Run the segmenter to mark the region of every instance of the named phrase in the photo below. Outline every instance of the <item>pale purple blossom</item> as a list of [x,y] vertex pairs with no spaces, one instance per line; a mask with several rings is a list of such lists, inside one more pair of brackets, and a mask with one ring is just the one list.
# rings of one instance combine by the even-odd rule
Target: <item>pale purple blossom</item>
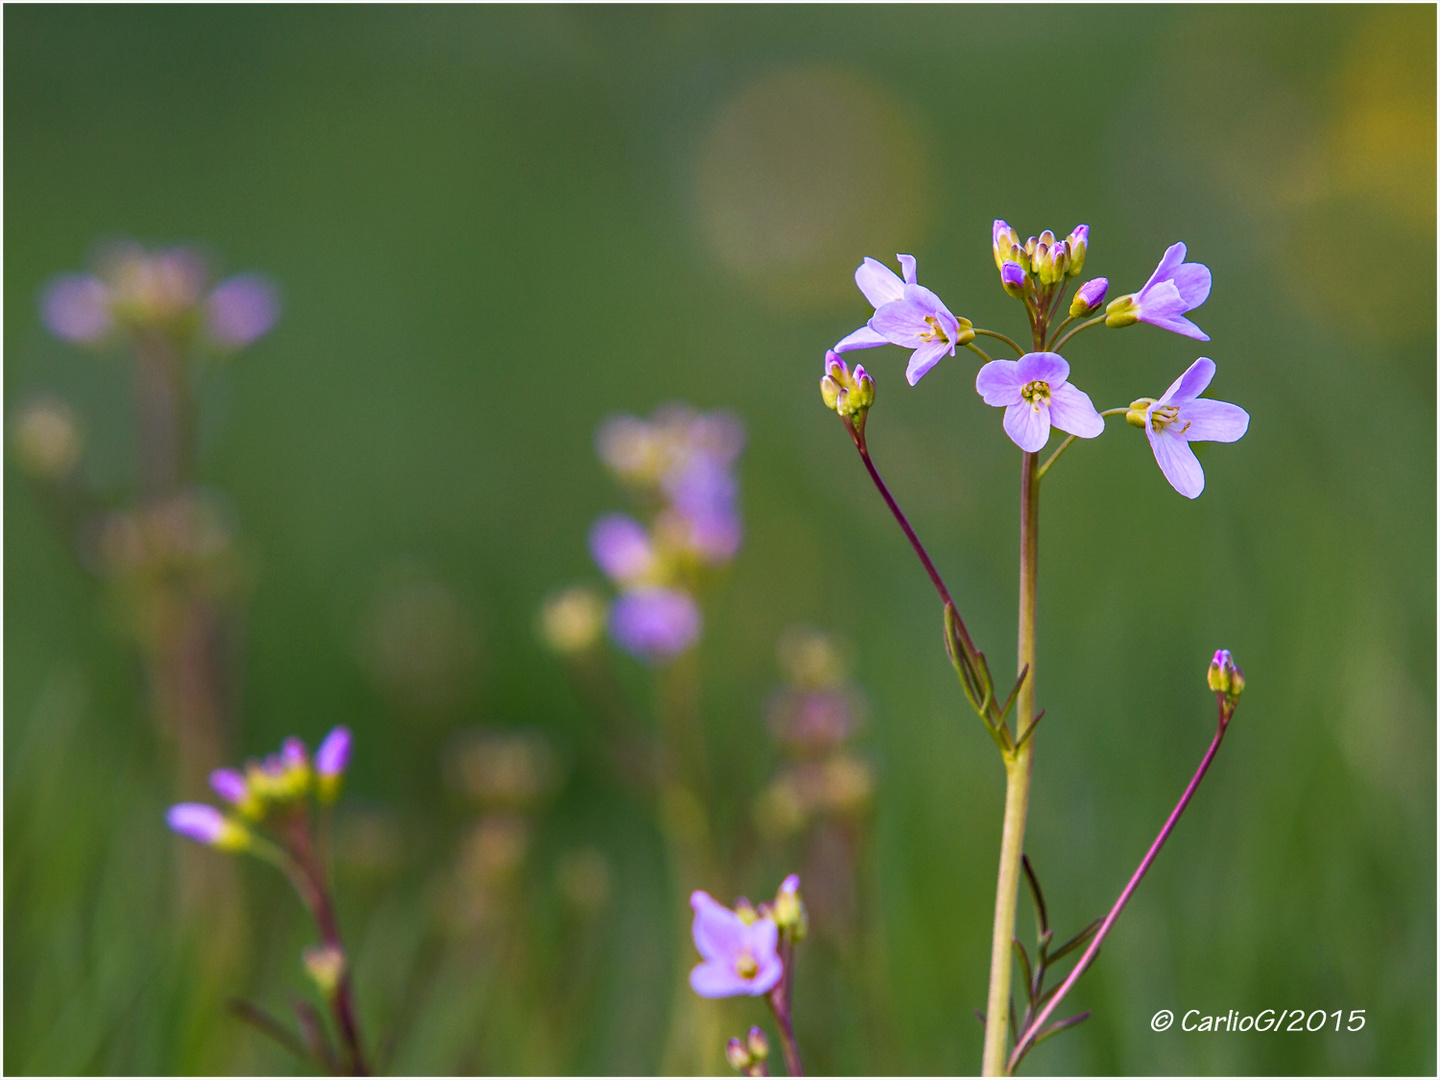
[[66,275],[55,280],[47,289],[41,300],[42,316],[46,326],[57,336],[66,340],[89,344],[102,340],[113,329],[114,321],[110,305],[110,289],[101,281],[92,275]]
[[196,803],[181,803],[170,807],[166,815],[167,825],[178,834],[205,845],[217,845],[226,834],[228,823],[223,814],[212,805]]
[[287,767],[292,768],[302,768],[308,765],[308,756],[306,746],[300,738],[291,735],[282,742],[281,757]]
[[217,344],[232,348],[239,348],[249,344],[269,331],[279,317],[279,300],[275,290],[264,278],[251,274],[242,274],[223,280],[211,291],[205,302],[205,325],[208,336]]
[[1085,393],[1068,383],[1069,365],[1058,353],[1032,351],[1016,361],[997,360],[984,365],[977,374],[976,389],[988,405],[1006,408],[1003,425],[1007,434],[1022,450],[1032,453],[1041,450],[1048,440],[1051,426],[1083,438],[1094,438],[1103,431],[1104,422]]
[[1216,369],[1212,359],[1200,357],[1168,389],[1161,398],[1148,404],[1144,414],[1145,431],[1158,465],[1169,483],[1180,493],[1190,499],[1198,497],[1205,487],[1203,470],[1189,443],[1197,441],[1233,442],[1241,438],[1248,429],[1249,416],[1245,410],[1234,404],[1199,397],[1213,379]]
[[1107,309],[1107,325],[1129,325],[1138,320],[1202,341],[1209,341],[1208,335],[1183,315],[1206,302],[1211,288],[1211,272],[1204,264],[1183,262],[1187,247],[1181,242],[1168,248],[1159,265],[1141,290],[1131,296],[1118,298]]
[[352,736],[349,728],[341,724],[330,731],[317,749],[315,757],[316,772],[322,777],[330,777],[342,775],[347,768],[352,746]]
[[777,984],[783,974],[783,963],[777,951],[778,929],[774,921],[763,916],[749,922],[702,891],[692,893],[691,902],[695,915],[692,927],[693,941],[703,960],[690,972],[690,985],[697,994],[709,998],[765,994]]
[[219,797],[232,804],[238,804],[247,797],[247,786],[243,775],[235,769],[221,768],[211,772],[209,776],[209,784]]
[[671,510],[683,529],[685,543],[704,561],[711,564],[725,563],[735,555],[741,539],[741,529],[737,507],[738,485],[723,458],[706,453],[694,453],[685,464],[662,477],[661,489],[670,500]]
[[913,385],[945,355],[954,355],[963,329],[968,332],[971,324],[954,316],[935,293],[916,283],[916,260],[910,255],[897,255],[904,275],[903,279],[877,260],[867,257],[855,273],[857,285],[876,311],[868,323],[834,345],[835,352],[894,344],[914,350],[906,370],[907,381]]
[[693,598],[678,589],[647,587],[622,594],[612,606],[609,619],[610,632],[617,644],[633,655],[652,663],[663,662],[685,651],[697,640],[701,629],[701,613]]
[[1092,311],[1099,307],[1103,302],[1108,289],[1108,279],[1102,277],[1093,279],[1084,283],[1077,292],[1072,304],[1071,314],[1077,316]]
[[589,543],[592,556],[599,567],[613,580],[623,585],[632,584],[645,578],[654,568],[656,557],[651,538],[642,524],[625,514],[613,513],[604,516],[596,521],[590,532]]

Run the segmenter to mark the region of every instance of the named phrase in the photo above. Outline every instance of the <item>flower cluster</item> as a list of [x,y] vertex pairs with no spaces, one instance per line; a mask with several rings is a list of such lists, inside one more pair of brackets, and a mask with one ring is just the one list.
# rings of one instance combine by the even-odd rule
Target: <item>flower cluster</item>
[[793,874],[783,881],[774,901],[754,907],[742,897],[732,911],[701,890],[692,894],[691,904],[695,914],[692,929],[694,943],[703,960],[690,971],[690,986],[701,997],[717,998],[741,995],[759,996],[772,990],[786,973],[781,951],[782,941],[792,944],[804,937],[808,920],[799,893],[799,878]]
[[[1104,420],[1087,395],[1070,382],[1070,365],[1058,350],[1078,331],[1097,324],[1117,329],[1143,322],[1199,340],[1210,340],[1186,315],[1209,297],[1212,274],[1203,264],[1187,262],[1184,243],[1171,245],[1141,290],[1112,299],[1102,316],[1097,314],[1109,289],[1108,278],[1096,278],[1081,284],[1068,308],[1068,317],[1050,332],[1071,279],[1081,272],[1088,252],[1089,226],[1079,225],[1063,240],[1048,229],[1022,243],[1016,230],[999,218],[992,228],[992,251],[1004,291],[1024,303],[1036,347],[1014,359],[989,360],[977,374],[975,388],[987,404],[1005,409],[1003,428],[1025,453],[1038,453],[1048,443],[1052,427],[1078,438],[1093,439],[1104,431]],[[853,377],[836,353],[894,343],[913,350],[905,375],[913,386],[943,355],[954,355],[958,344],[979,351],[971,322],[953,316],[940,298],[917,283],[915,258],[901,255],[903,278],[868,256],[856,272],[857,285],[876,312],[867,324],[841,340],[826,356],[821,392],[828,407],[861,423],[874,400],[874,377],[858,366]],[[1209,358],[1199,358],[1159,399],[1141,398],[1103,415],[1125,413],[1131,423],[1145,430],[1158,466],[1173,488],[1192,500],[1203,491],[1204,474],[1189,444],[1196,441],[1233,442],[1245,434],[1250,417],[1239,406],[1197,397],[1213,378],[1215,367]],[[1087,320],[1061,338],[1060,331],[1075,319]],[[1012,344],[1004,335],[984,332]]]
[[351,751],[351,732],[341,725],[332,730],[321,743],[312,762],[303,741],[294,737],[286,738],[279,753],[247,762],[243,771],[231,768],[216,769],[210,776],[211,787],[230,807],[228,814],[206,803],[183,803],[172,806],[167,813],[167,823],[173,831],[199,843],[229,851],[256,850],[258,838],[251,826],[269,819],[285,826],[296,811],[303,811],[305,798],[313,792],[321,803],[332,803],[338,796]]
[[[589,546],[595,561],[621,592],[609,609],[608,624],[612,638],[626,651],[655,664],[685,652],[699,637],[702,619],[694,593],[703,572],[730,562],[741,540],[737,482],[732,471],[745,439],[737,418],[723,411],[700,413],[680,405],[662,407],[649,421],[626,415],[608,420],[598,433],[598,454],[615,476],[630,487],[652,512],[648,526],[628,514],[612,513],[599,518],[590,531]],[[578,609],[573,603],[565,614],[573,616]],[[557,608],[554,628],[562,629]]]
[[84,344],[99,344],[118,334],[138,335],[161,334],[181,342],[198,338],[220,349],[238,349],[267,334],[279,315],[279,299],[273,287],[263,278],[253,274],[235,275],[212,285],[210,268],[199,252],[181,247],[151,251],[126,242],[102,254],[94,274],[69,274],[52,281],[42,299],[42,316],[48,328],[60,338]]

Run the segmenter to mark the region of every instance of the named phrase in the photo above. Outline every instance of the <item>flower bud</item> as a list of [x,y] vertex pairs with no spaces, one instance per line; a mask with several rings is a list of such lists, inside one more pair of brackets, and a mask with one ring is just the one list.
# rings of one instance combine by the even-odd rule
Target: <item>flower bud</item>
[[763,1061],[768,1058],[770,1050],[768,1039],[764,1031],[759,1026],[753,1026],[748,1030],[746,1047],[753,1061]]
[[822,398],[827,406],[842,417],[855,417],[857,424],[863,425],[864,414],[873,405],[875,398],[875,385],[873,379],[859,363],[852,372],[838,354],[832,350],[827,352],[825,367],[826,374],[821,379]]
[[1244,676],[1229,650],[1222,649],[1215,653],[1207,673],[1207,683],[1212,690],[1227,695],[1232,701],[1240,696],[1245,686]]
[[1053,267],[1050,275],[1052,283],[1062,281],[1066,278],[1070,259],[1070,250],[1068,241],[1060,241],[1052,247],[1051,251],[1053,262]]
[[1096,278],[1086,282],[1077,291],[1070,308],[1070,315],[1074,318],[1084,318],[1094,314],[1103,302],[1108,286],[1108,278]]
[[1043,243],[1038,243],[1032,255],[1032,271],[1041,285],[1050,284],[1053,280],[1053,252],[1050,245]]
[[45,399],[28,404],[12,417],[11,430],[18,463],[26,473],[43,480],[59,480],[71,473],[80,460],[83,447],[83,440],[78,419],[69,405],[57,399]]
[[232,852],[244,850],[250,845],[251,835],[245,827],[227,818],[218,810],[206,804],[183,803],[172,806],[166,814],[167,825],[177,834],[219,850]]
[[315,767],[318,796],[322,802],[333,802],[338,795],[351,752],[352,738],[350,730],[343,724],[329,732],[317,750],[315,758]]
[[783,881],[771,909],[771,916],[782,934],[788,934],[797,942],[803,938],[808,927],[808,917],[799,893],[799,876],[792,874]]
[[606,611],[604,600],[592,589],[582,586],[575,586],[547,599],[541,609],[539,630],[542,641],[554,651],[564,656],[585,652],[597,643],[603,631]]
[[726,1042],[726,1056],[730,1065],[739,1072],[745,1073],[751,1065],[751,1057],[745,1045],[740,1039],[733,1037]]
[[1088,243],[1089,225],[1077,225],[1068,238],[1070,246],[1071,261],[1068,272],[1071,277],[1079,274],[1084,264]]
[[956,317],[958,328],[955,344],[959,347],[963,347],[974,340],[976,335],[973,328],[973,324],[969,319],[962,317]]
[[1148,421],[1147,416],[1150,406],[1154,404],[1154,399],[1140,398],[1131,402],[1126,413],[1126,421],[1131,425],[1143,429],[1147,426]]
[[992,235],[992,245],[997,268],[1001,267],[1006,260],[1011,258],[1011,249],[1019,244],[1018,234],[1002,219],[996,219],[993,226]]
[[1133,294],[1128,294],[1110,302],[1106,309],[1105,326],[1112,328],[1120,328],[1133,325],[1139,321]]
[[306,970],[324,997],[329,998],[334,994],[346,970],[346,959],[342,950],[335,944],[306,947],[302,952],[302,959]]
[[1025,297],[1025,288],[1027,281],[1027,274],[1019,263],[1012,261],[1006,261],[1001,268],[1001,282],[1007,294],[1018,299]]
[[1055,244],[1055,235],[1052,230],[1045,229],[1040,235],[1038,239],[1038,243],[1047,247],[1053,248]]

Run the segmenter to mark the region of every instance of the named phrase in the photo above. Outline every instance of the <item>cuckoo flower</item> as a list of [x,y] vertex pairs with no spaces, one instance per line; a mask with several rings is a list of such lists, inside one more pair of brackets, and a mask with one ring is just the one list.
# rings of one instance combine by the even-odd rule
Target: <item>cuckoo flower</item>
[[624,586],[634,586],[649,576],[655,568],[656,556],[649,534],[639,522],[622,513],[613,513],[600,517],[590,531],[590,545],[592,556],[603,571],[613,580]]
[[906,371],[906,379],[912,386],[945,355],[953,355],[958,345],[973,339],[974,333],[968,320],[956,318],[934,293],[917,283],[915,258],[908,255],[898,255],[904,276],[903,280],[882,263],[867,257],[856,272],[856,283],[876,311],[869,322],[839,342],[833,349],[838,353],[892,343],[914,350]]
[[777,951],[778,931],[776,923],[768,917],[759,917],[749,921],[716,901],[702,890],[692,893],[691,902],[695,915],[692,930],[694,942],[703,959],[690,973],[690,986],[702,997],[717,998],[745,994],[756,996],[767,993],[778,983],[783,973],[783,963]]
[[1211,272],[1204,264],[1183,262],[1187,248],[1182,242],[1169,248],[1146,284],[1138,293],[1118,298],[1107,307],[1106,325],[1113,328],[1127,326],[1142,321],[1202,341],[1209,341],[1208,336],[1183,315],[1206,302],[1211,288]]
[[699,636],[702,621],[699,608],[688,594],[677,589],[645,587],[621,594],[612,607],[609,622],[610,632],[617,644],[632,654],[651,663],[663,662],[683,652],[691,646]]
[[1249,417],[1245,410],[1233,404],[1199,397],[1215,376],[1215,363],[1203,357],[1198,359],[1176,380],[1158,400],[1140,399],[1132,403],[1126,419],[1136,426],[1143,426],[1157,462],[1168,482],[1181,494],[1191,499],[1198,497],[1204,489],[1204,472],[1188,443],[1198,441],[1235,442],[1247,432]]
[[1087,395],[1068,383],[1069,365],[1058,353],[1032,351],[1016,361],[998,360],[984,365],[977,374],[976,389],[988,405],[1007,408],[1003,423],[1005,431],[1022,450],[1032,453],[1040,450],[1047,442],[1052,425],[1081,438],[1094,438],[1103,431],[1104,423]]

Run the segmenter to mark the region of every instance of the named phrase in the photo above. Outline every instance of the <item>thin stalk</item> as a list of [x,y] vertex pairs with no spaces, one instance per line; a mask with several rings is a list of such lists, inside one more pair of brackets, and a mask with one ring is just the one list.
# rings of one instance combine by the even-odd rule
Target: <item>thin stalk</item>
[[805,1076],[793,1031],[792,1012],[793,968],[794,942],[787,933],[781,943],[782,976],[780,982],[773,988],[768,997],[781,1037],[781,1043],[787,1072],[791,1077]]
[[967,342],[965,346],[977,354],[988,363],[993,359],[981,348],[973,342]]
[[1014,1067],[1034,1040],[1036,1035],[1093,960],[1101,945],[1168,838],[1208,770],[1221,744],[1234,708],[1233,702],[1227,702],[1224,694],[1218,691],[1219,719],[1216,733],[1206,754],[1174,809],[1092,940],[1086,951],[1045,1007],[1028,1026],[1017,1042],[1008,1064],[1009,1070]]
[[[1033,735],[1006,759],[1007,788],[997,887],[983,1062],[984,1076],[1004,1075],[1006,1067],[1006,1046],[1011,996],[1012,946],[1035,742]],[[1029,673],[1020,685],[1016,711],[1017,732],[1027,730],[1035,723],[1036,649],[1035,623],[1038,541],[1038,486],[1036,482],[1037,454],[1025,452],[1022,465],[1021,543],[1018,636],[1018,668]]]
[[[1037,471],[1035,478],[1036,482],[1042,479],[1056,461],[1076,440],[1079,436],[1069,435]],[[1108,417],[1116,415],[1122,415],[1128,412],[1128,408],[1122,407],[1104,411],[1099,414],[1103,417]]]
[[1068,340],[1081,331],[1090,327],[1102,324],[1105,320],[1105,315],[1102,314],[1084,322],[1072,329],[1056,343],[1051,347],[1051,351],[1059,352]]
[[1020,347],[1015,341],[1004,334],[986,329],[974,328],[975,334],[989,336],[1000,340],[1007,344],[1016,351],[1017,355],[1023,355],[1026,350]]
[[1054,337],[1056,337],[1076,318],[1072,315],[1067,315],[1066,319],[1053,331],[1052,344],[1049,348],[1049,351],[1055,351],[1053,343]]

